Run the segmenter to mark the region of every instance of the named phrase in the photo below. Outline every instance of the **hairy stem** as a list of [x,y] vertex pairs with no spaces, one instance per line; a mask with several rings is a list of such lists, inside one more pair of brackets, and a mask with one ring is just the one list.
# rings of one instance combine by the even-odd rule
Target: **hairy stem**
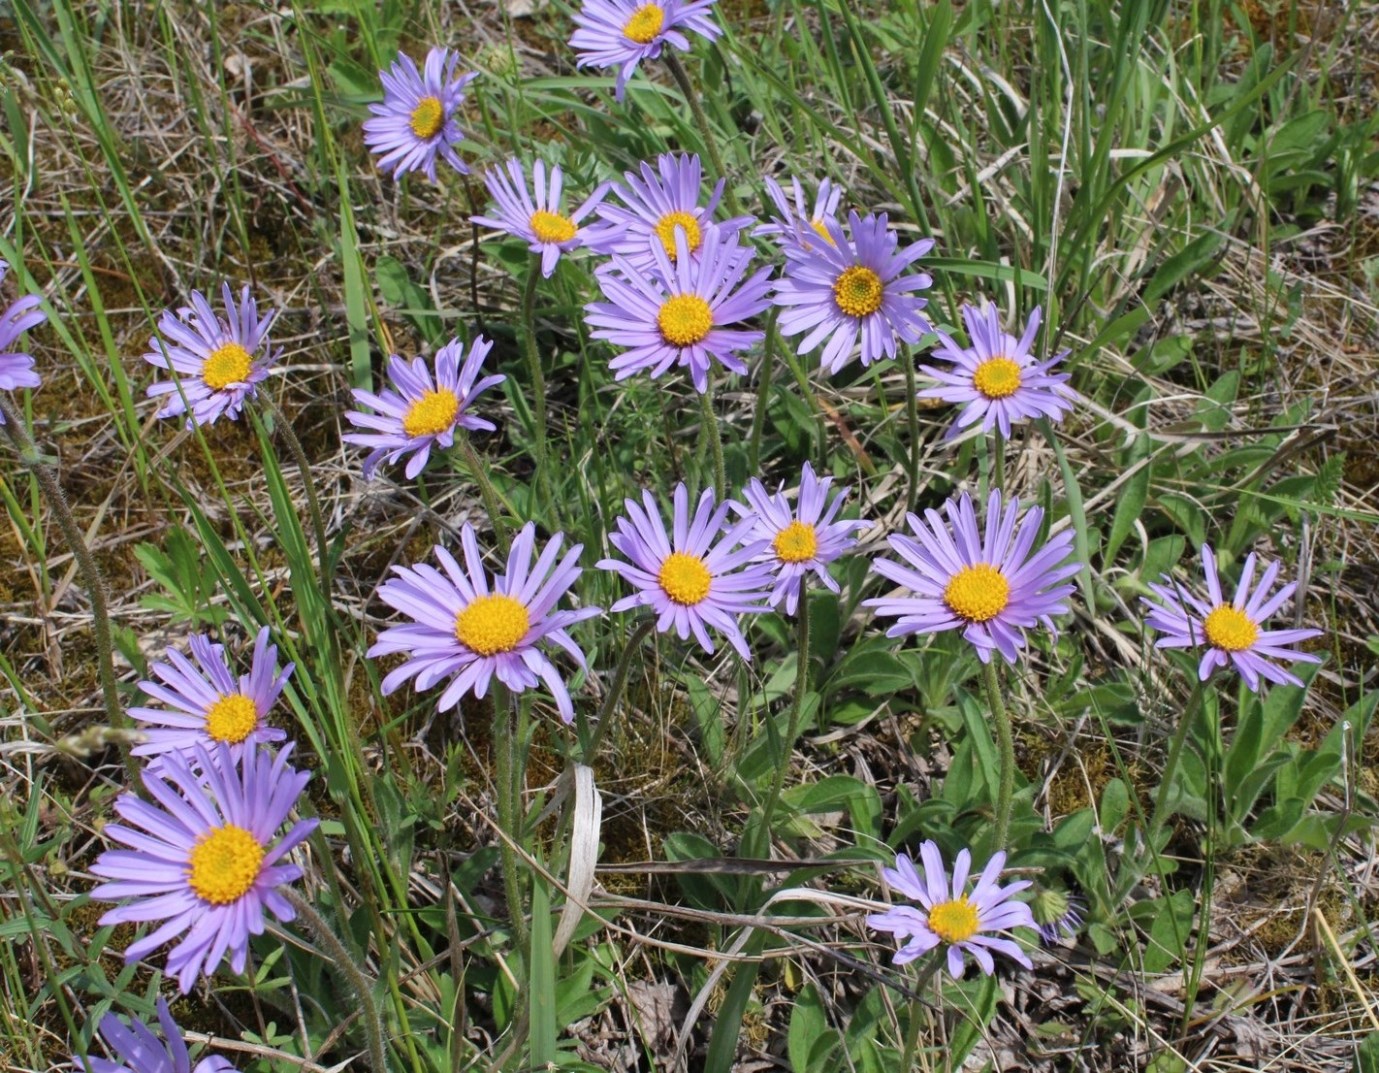
[[919,431],[916,376],[914,355],[906,350],[904,360],[904,367],[906,387],[906,411],[909,442],[907,456],[907,511],[912,513],[916,507],[918,491],[918,473],[920,436]]
[[496,491],[487,476],[484,464],[467,437],[462,431],[457,430],[456,441],[460,446],[471,474],[478,485],[483,502],[493,529],[495,541],[505,558],[510,546],[509,536],[501,514],[501,504]]
[[514,847],[522,842],[520,806],[522,779],[516,710],[506,686],[495,678],[493,682],[495,756],[497,783],[496,792],[499,827],[507,837],[501,840],[500,850],[504,887],[516,946],[526,957],[529,937],[525,917],[520,858]]
[[538,254],[531,262],[524,287],[521,306],[521,328],[523,353],[528,366],[534,400],[535,440],[537,471],[537,484],[546,507],[559,519],[559,509],[551,490],[547,438],[548,414],[545,381],[536,337],[535,298],[540,275],[540,258]]
[[724,458],[721,437],[714,409],[712,380],[710,380],[700,398],[704,434],[709,445],[714,469],[714,487],[716,500],[721,503],[726,495],[726,482]]
[[779,307],[773,305],[767,315],[763,356],[759,368],[757,389],[749,444],[748,463],[749,472],[754,473],[758,471],[761,445],[767,413],[774,368],[776,335],[775,328]]
[[597,716],[597,722],[587,748],[583,751],[583,763],[592,765],[625,687],[633,660],[640,651],[643,642],[655,625],[654,617],[647,617],[636,626],[622,651],[606,696]]
[[1013,737],[1009,714],[1003,698],[998,669],[993,656],[983,663],[983,675],[990,708],[996,725],[1000,762],[999,780],[996,807],[993,852],[1005,849],[1007,842],[1012,806],[1015,765]]
[[717,177],[725,180],[724,192],[726,205],[733,216],[741,215],[741,210],[722,158],[711,126],[685,69],[674,51],[667,46],[661,54],[692,113],[692,117],[704,143]]
[[807,585],[807,576],[801,576],[798,589],[797,666],[795,690],[783,745],[783,754],[776,768],[770,793],[763,807],[762,832],[769,850],[772,818],[782,790],[794,743],[799,732],[805,697],[808,690],[809,668],[810,621]]

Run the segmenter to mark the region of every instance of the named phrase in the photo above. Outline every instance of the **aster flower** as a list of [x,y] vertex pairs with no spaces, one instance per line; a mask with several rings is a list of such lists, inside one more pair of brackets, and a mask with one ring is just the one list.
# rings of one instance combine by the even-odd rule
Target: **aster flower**
[[1141,597],[1148,608],[1145,624],[1165,635],[1156,640],[1157,648],[1192,648],[1207,645],[1199,665],[1199,678],[1205,682],[1215,669],[1233,665],[1250,689],[1258,693],[1262,681],[1303,686],[1302,680],[1274,661],[1320,663],[1320,657],[1291,647],[1324,633],[1316,628],[1265,630],[1261,625],[1293,596],[1298,583],[1290,581],[1271,597],[1270,593],[1282,567],[1276,562],[1269,563],[1257,585],[1253,584],[1257,560],[1255,553],[1247,555],[1234,599],[1228,603],[1224,598],[1214,550],[1205,543],[1200,550],[1208,595],[1206,601],[1177,587],[1167,575],[1148,586],[1160,602]]
[[997,427],[1002,437],[1010,438],[1012,423],[1043,417],[1059,422],[1079,396],[1067,385],[1069,374],[1049,371],[1069,353],[1067,349],[1041,362],[1031,356],[1030,349],[1041,321],[1041,309],[1034,309],[1019,340],[1003,330],[998,309],[984,302],[980,309],[964,304],[962,313],[973,346],[961,348],[946,332],[937,332],[942,345],[933,352],[933,357],[954,363],[948,370],[922,364],[919,370],[940,384],[920,391],[917,396],[954,403],[964,407],[944,438],[953,439],[968,427],[980,422],[983,433]]
[[497,216],[471,216],[471,222],[498,229],[527,241],[531,252],[542,254],[541,270],[544,277],[551,277],[562,253],[569,253],[582,243],[578,226],[581,220],[592,212],[606,193],[607,185],[601,185],[568,217],[562,213],[563,172],[559,165],[552,166],[548,185],[545,163],[538,159],[533,163],[534,205],[520,160],[513,158],[506,165],[507,176],[502,169],[490,168],[484,175],[486,186],[497,204]]
[[979,529],[970,495],[944,502],[946,521],[933,509],[926,510],[924,520],[910,513],[906,518],[915,537],[894,534],[887,541],[905,562],[876,559],[872,568],[884,577],[911,590],[911,594],[864,600],[881,615],[899,617],[886,634],[892,637],[960,629],[983,662],[988,662],[994,649],[1013,665],[1024,642],[1023,629],[1042,622],[1052,633],[1055,629],[1051,616],[1069,611],[1064,601],[1075,586],[1064,582],[1081,568],[1068,560],[1072,552],[1072,534],[1068,530],[1051,537],[1041,549],[1033,550],[1044,512],[1035,506],[1019,522],[1018,499],[1003,506],[1000,490],[992,490],[987,502],[985,532]]
[[755,523],[749,538],[768,542],[762,560],[770,564],[775,572],[775,580],[769,602],[772,608],[784,603],[786,615],[794,615],[798,601],[801,581],[811,572],[832,592],[839,592],[839,585],[829,574],[827,566],[857,543],[853,533],[870,525],[866,520],[833,521],[846,499],[847,489],[840,490],[830,501],[828,495],[833,476],[818,479],[807,461],[803,466],[796,504],[792,507],[783,490],[771,496],[760,480],[751,479],[744,493],[751,509],[736,503],[732,506]]
[[826,178],[821,181],[818,187],[812,211],[806,208],[807,202],[800,179],[791,177],[793,199],[774,178],[766,177],[764,181],[768,194],[780,213],[776,220],[757,226],[753,231],[753,237],[780,236],[782,246],[803,242],[809,245],[803,228],[808,227],[817,238],[830,245],[835,243],[829,232],[829,224],[837,222],[837,212],[843,190]]
[[715,360],[734,373],[745,374],[748,367],[738,354],[764,339],[764,332],[735,327],[768,307],[769,265],[744,280],[750,256],[738,246],[736,237],[714,229],[708,233],[698,261],[688,256],[684,230],[676,229],[678,257],[673,265],[659,248],[653,250],[655,269],[643,275],[620,257],[612,262],[619,271],[598,272],[597,278],[607,302],[586,305],[586,322],[594,329],[590,335],[627,348],[609,363],[618,381],[645,370],[655,379],[674,366],[688,368],[696,392],[707,392],[711,362]]
[[683,641],[692,634],[707,653],[716,650],[707,627],[720,631],[745,661],[751,655],[737,618],[743,613],[762,612],[771,580],[769,566],[750,562],[766,548],[764,541],[745,542],[755,522],[748,517],[724,529],[731,502],[715,505],[713,489],[705,489],[691,518],[686,487],[682,482],[674,489],[672,529],[668,535],[654,497],[645,490],[641,506],[633,499],[624,500],[625,513],[609,536],[609,543],[628,560],[604,559],[595,565],[617,573],[638,591],[612,605],[612,612],[648,606],[657,614],[657,631],[665,632],[672,628]]
[[411,454],[404,475],[410,480],[424,469],[433,446],[446,449],[453,445],[455,429],[495,430],[493,422],[466,412],[479,394],[507,379],[502,373],[479,377],[482,364],[492,347],[492,342],[479,335],[471,343],[468,355],[461,361],[465,346],[457,338],[444,346],[434,356],[434,374],[425,359],[418,357],[409,362],[394,354],[389,361],[389,377],[396,390],[386,388],[381,395],[355,388],[352,393],[357,404],[376,412],[350,411],[344,416],[355,427],[372,431],[343,434],[342,441],[372,449],[362,465],[365,478],[369,480],[380,461],[394,462]]
[[1046,888],[1038,891],[1032,899],[1031,909],[1042,943],[1047,946],[1057,945],[1065,939],[1075,938],[1082,924],[1085,907],[1081,900],[1055,888]]
[[872,928],[908,940],[895,955],[894,964],[905,964],[941,945],[947,946],[947,965],[950,975],[960,979],[965,967],[964,953],[970,953],[984,974],[993,975],[995,968],[992,952],[1004,955],[1029,969],[1034,966],[1016,941],[993,934],[1019,927],[1036,927],[1030,907],[1012,896],[1032,885],[1027,880],[1000,885],[999,880],[1007,855],[1001,851],[991,857],[970,892],[967,888],[971,863],[971,852],[964,848],[956,857],[950,886],[938,845],[928,840],[920,846],[921,869],[904,853],[897,854],[895,869],[883,868],[881,872],[888,886],[921,904],[923,911],[910,906],[896,906],[883,913],[868,915],[866,922]]
[[680,28],[690,29],[709,40],[715,40],[722,33],[710,15],[715,0],[661,0],[585,0],[583,7],[573,18],[578,27],[571,37],[570,46],[579,52],[577,67],[591,66],[602,69],[618,66],[614,97],[619,101],[623,100],[626,85],[641,60],[658,58],[665,43],[687,52],[691,44]]
[[[716,229],[734,234],[755,221],[749,215],[715,223],[714,214],[726,183],[719,178],[705,206],[698,205],[702,182],[702,167],[699,155],[669,154],[659,155],[655,171],[646,161],[640,164],[640,175],[630,172],[624,174],[625,185],[612,183],[609,190],[622,201],[621,205],[605,201],[596,210],[600,222],[589,226],[584,235],[584,245],[598,253],[622,256],[639,273],[655,268],[655,251],[658,247],[670,261],[679,257],[675,232],[683,230],[690,255],[698,259],[707,234]],[[748,259],[750,252],[743,249],[742,256]]]
[[195,767],[179,752],[166,753],[157,769],[145,768],[141,781],[156,806],[128,792],[117,797],[114,811],[131,825],[108,824],[104,836],[131,849],[105,851],[91,867],[93,873],[109,880],[90,891],[93,899],[125,902],[101,916],[100,925],[160,921],[160,926],[125,949],[125,961],[136,961],[170,940],[181,938],[169,953],[166,969],[186,994],[200,975],[214,973],[227,952],[234,972],[244,971],[250,936],[263,933],[265,911],[286,923],[296,912],[276,888],[301,878],[300,866],[278,863],[317,827],[317,819],[297,820],[284,835],[278,835],[311,775],[288,766],[291,744],[275,756],[265,747],[244,751],[237,763],[222,744],[212,751],[197,745]]
[[222,416],[237,419],[245,399],[256,395],[257,385],[265,379],[279,352],[267,342],[267,335],[278,311],[274,310],[260,318],[248,285],[244,286],[237,306],[228,282],[221,286],[227,321],[216,315],[205,297],[198,290],[191,293],[191,306],[163,312],[158,324],[159,336],[150,338],[151,351],[144,355],[144,361],[173,373],[173,379],[153,383],[146,392],[150,398],[168,396],[157,417],[175,416],[191,410],[186,426],[209,425]]
[[506,570],[489,583],[472,525],[460,530],[465,569],[440,545],[434,549],[445,573],[426,564],[393,568],[396,575],[378,590],[381,600],[414,620],[411,624],[385,629],[368,652],[370,658],[405,652],[411,658],[384,678],[381,691],[387,696],[411,678],[420,693],[446,678],[452,679],[436,704],[439,711],[450,710],[466,692],[483,698],[494,676],[516,694],[544,682],[554,698],[563,723],[574,721],[573,704],[560,673],[540,646],[545,641],[558,645],[585,668],[585,656],[566,631],[570,625],[602,613],[596,607],[556,612],[554,607],[583,571],[576,565],[583,545],[574,544],[557,566],[563,534],[555,534],[534,564],[535,524],[528,522],[511,545]]
[[[38,388],[42,381],[35,370],[35,360],[31,354],[10,351],[22,333],[46,320],[46,314],[37,308],[41,303],[40,296],[30,295],[19,298],[0,314],[0,390],[12,391],[21,388]],[[0,284],[4,281],[9,265],[0,258]],[[0,412],[0,424],[4,423],[4,415]]]
[[[108,1048],[119,1059],[115,1062],[88,1055],[90,1073],[233,1073],[234,1067],[227,1059],[217,1056],[205,1056],[192,1067],[189,1052],[180,1030],[172,1017],[166,1000],[159,996],[156,1002],[157,1016],[165,1042],[161,1042],[153,1031],[140,1021],[132,1020],[127,1027],[114,1013],[107,1012],[99,1023],[99,1031]],[[79,1071],[85,1068],[81,1060],[75,1056],[71,1061]]]
[[836,373],[851,360],[860,338],[860,358],[864,367],[881,358],[894,358],[898,342],[916,343],[930,327],[922,312],[928,300],[913,293],[933,285],[928,273],[904,274],[913,262],[933,248],[933,239],[918,240],[898,253],[899,237],[888,228],[887,215],[861,217],[850,211],[846,231],[835,221],[825,221],[828,243],[787,243],[785,277],[777,283],[773,302],[784,309],[779,322],[783,336],[803,335],[796,352],[802,355],[823,344],[820,363],[827,373]]
[[422,72],[411,58],[401,51],[389,70],[379,72],[384,91],[384,101],[368,106],[374,117],[363,123],[365,145],[379,156],[378,165],[383,170],[393,167],[394,180],[409,171],[423,171],[432,182],[436,181],[436,163],[439,156],[461,174],[467,174],[469,169],[455,150],[464,137],[455,117],[464,98],[464,87],[477,76],[477,72],[454,76],[461,57],[447,48],[430,48]]
[[169,708],[132,707],[128,714],[141,723],[146,742],[130,750],[134,755],[160,757],[172,752],[181,752],[187,760],[193,760],[198,743],[212,751],[217,743],[225,744],[231,761],[238,761],[244,751],[286,738],[285,731],[267,726],[264,720],[282,692],[295,667],[290,662],[281,672],[277,672],[277,648],[269,643],[269,629],[265,625],[257,635],[249,671],[236,679],[227,665],[224,647],[202,634],[191,639],[190,646],[195,665],[180,652],[170,649],[167,653],[168,663],[153,664],[152,672],[161,682],[144,681],[139,684],[143,691]]

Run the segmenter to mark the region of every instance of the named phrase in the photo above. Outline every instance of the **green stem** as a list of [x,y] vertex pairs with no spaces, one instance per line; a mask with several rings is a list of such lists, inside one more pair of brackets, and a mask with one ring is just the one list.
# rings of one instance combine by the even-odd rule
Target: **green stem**
[[807,576],[801,576],[798,591],[797,664],[795,689],[780,761],[777,765],[770,793],[763,807],[762,835],[769,850],[773,814],[780,796],[802,717],[805,696],[808,690],[810,655],[810,622],[807,583]]
[[799,360],[798,355],[787,345],[782,352],[806,403],[815,417],[818,453],[817,458],[818,467],[821,472],[827,471],[827,431],[821,405],[808,380],[808,375]]
[[457,429],[456,441],[460,446],[471,474],[478,485],[483,502],[493,529],[495,541],[502,553],[506,556],[510,546],[508,531],[502,520],[501,504],[496,491],[486,475],[485,466],[465,434]]
[[908,487],[906,500],[908,512],[914,512],[916,505],[919,485],[918,476],[920,435],[919,430],[916,376],[914,355],[905,351],[904,366],[906,386],[906,411],[908,432],[910,441],[907,459],[907,469]]
[[523,351],[532,384],[534,400],[535,440],[537,471],[537,483],[546,506],[558,519],[559,511],[551,491],[547,439],[548,414],[545,381],[537,341],[535,313],[535,298],[540,275],[540,258],[536,255],[530,264],[522,296],[521,310]]
[[370,1058],[370,1065],[374,1073],[387,1073],[388,1069],[383,1040],[383,1027],[378,1008],[373,996],[371,982],[326,921],[309,902],[288,885],[276,888],[288,901],[328,954],[334,967],[347,982],[358,1000]]
[[710,379],[704,392],[700,394],[702,421],[705,427],[704,431],[711,453],[714,470],[714,487],[716,500],[721,503],[726,495],[726,484],[725,467],[722,443],[713,404],[713,387]]
[[995,488],[1004,494],[1005,486],[1005,440],[998,430],[994,435],[994,452],[992,480]]
[[1005,849],[1007,842],[1012,806],[1015,766],[1013,737],[1009,714],[1004,701],[995,655],[983,663],[983,676],[989,703],[996,725],[1000,762],[999,782],[996,806],[993,852]]
[[1152,854],[1157,837],[1166,819],[1168,796],[1190,727],[1204,696],[1204,683],[1198,680],[1194,685],[1171,743],[1146,835],[1146,846]]
[[773,306],[768,313],[765,328],[764,350],[758,374],[758,382],[749,445],[749,472],[756,473],[758,469],[761,444],[769,401],[769,394],[773,376],[775,356],[774,352],[776,339],[775,328],[779,307]]
[[527,957],[529,934],[525,919],[520,858],[514,847],[522,843],[520,804],[522,777],[519,759],[520,746],[516,723],[516,711],[506,687],[495,678],[493,684],[495,760],[497,771],[496,795],[499,827],[507,837],[499,840],[505,893],[516,947]]
[[597,757],[598,750],[610,724],[618,702],[624,690],[633,660],[640,651],[641,645],[654,627],[656,619],[649,617],[638,624],[623,649],[607,694],[597,716],[597,722],[587,748],[583,749],[583,762],[591,766]]
[[920,1016],[923,1006],[920,995],[942,965],[944,956],[941,947],[930,955],[926,963],[917,976],[913,988],[914,995],[908,1003],[908,1023],[901,1063],[898,1068],[903,1071],[916,1069],[915,1058],[918,1048],[921,1020]]
[[283,437],[302,476],[313,532],[317,545],[321,591],[323,599],[330,604],[330,575],[328,567],[328,548],[323,514],[316,491],[310,463],[303,448],[290,423],[275,402],[264,392],[257,396],[262,406],[273,418],[276,429]]
[[[91,606],[93,633],[97,650],[98,672],[108,720],[113,728],[126,728],[130,726],[120,702],[114,664],[106,585],[99,567],[72,513],[55,471],[45,463],[34,441],[29,435],[21,413],[13,406],[7,396],[0,394],[0,412],[4,415],[6,431],[15,446],[21,461],[36,478],[80,570]],[[121,744],[122,753],[128,750],[127,744]]]
[[743,215],[707,117],[685,69],[674,51],[667,47],[662,54],[666,64],[691,110],[692,117],[704,143],[717,177],[725,180],[724,192],[726,205],[733,216]]

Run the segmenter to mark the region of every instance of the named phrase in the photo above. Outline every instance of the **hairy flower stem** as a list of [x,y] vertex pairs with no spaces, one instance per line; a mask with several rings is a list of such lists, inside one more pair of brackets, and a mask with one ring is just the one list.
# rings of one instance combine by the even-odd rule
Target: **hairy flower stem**
[[358,1000],[369,1056],[370,1066],[374,1073],[388,1073],[389,1067],[385,1055],[383,1026],[378,1007],[373,996],[371,982],[330,926],[311,904],[290,886],[282,886],[277,891],[286,898],[329,956],[334,967],[346,981]]
[[633,660],[640,651],[643,642],[655,625],[655,617],[647,617],[637,625],[622,651],[606,696],[597,715],[597,722],[587,748],[583,750],[583,763],[592,766],[597,756],[600,745],[610,725],[618,703],[623,693]]
[[714,409],[712,380],[710,380],[700,398],[704,434],[710,447],[714,470],[714,488],[716,501],[721,503],[726,495],[726,485],[725,466],[721,436]]
[[540,255],[532,259],[524,287],[520,312],[523,351],[532,384],[534,400],[535,441],[537,471],[537,484],[546,507],[559,523],[559,508],[551,490],[547,436],[548,415],[545,382],[536,336],[535,300],[540,274]]
[[[97,652],[99,677],[108,720],[112,727],[123,728],[130,726],[120,702],[114,664],[106,585],[101,572],[72,513],[55,471],[45,463],[35,443],[28,433],[22,416],[5,395],[0,394],[0,409],[5,419],[4,427],[15,447],[22,463],[34,474],[80,570],[91,606],[93,631]],[[121,744],[121,751],[127,751],[128,746]]]
[[924,1005],[920,996],[943,962],[942,947],[929,955],[927,962],[919,972],[912,990],[914,995],[908,1004],[907,1016],[908,1020],[900,1070],[911,1070],[916,1068],[915,1057],[918,1049],[920,1029],[922,1023],[920,1015]]
[[313,532],[317,545],[321,591],[323,599],[329,604],[331,587],[327,544],[324,517],[315,488],[311,465],[291,423],[265,391],[257,396],[265,411],[273,417],[276,431],[282,435],[302,476]]
[[516,947],[527,958],[529,937],[525,916],[520,858],[514,847],[522,842],[520,805],[523,776],[520,761],[520,748],[516,709],[506,686],[495,678],[493,682],[494,730],[498,824],[506,838],[501,839],[500,851],[504,887]]
[[456,441],[460,446],[470,472],[477,484],[494,533],[495,541],[505,558],[510,546],[509,534],[502,520],[500,500],[485,471],[485,466],[465,434],[461,430],[457,430]]
[[733,217],[742,215],[740,206],[729,178],[712,129],[687,73],[674,51],[667,47],[662,54],[664,60],[692,113],[692,117],[704,143],[717,177],[725,180],[724,192],[726,205]]
[[1204,683],[1198,679],[1194,685],[1173,737],[1146,834],[1145,843],[1148,852],[1153,853],[1156,840],[1167,817],[1168,794],[1178,766],[1183,748],[1192,723],[1196,717],[1204,696]]
[[1000,762],[999,781],[995,815],[995,831],[992,852],[1003,850],[1007,843],[1012,807],[1015,766],[1013,737],[1009,714],[1003,698],[998,669],[994,656],[983,663],[983,676],[989,703],[996,725]]
[[907,461],[907,511],[913,512],[916,507],[919,483],[918,475],[920,440],[918,413],[916,376],[914,355],[906,351],[904,361],[907,427],[910,440]]
[[749,472],[754,473],[758,472],[761,445],[768,408],[775,361],[776,323],[779,307],[773,305],[768,312],[766,321],[763,356],[760,364],[751,431],[749,442],[748,463]]
[[810,649],[810,621],[806,575],[800,577],[797,637],[797,669],[794,694],[781,756],[774,775],[770,793],[763,806],[762,835],[769,848],[773,815],[781,794],[786,773],[789,767],[794,743],[799,732],[809,681]]
[[998,430],[994,437],[994,452],[992,482],[995,488],[1004,494],[1005,486],[1005,439]]

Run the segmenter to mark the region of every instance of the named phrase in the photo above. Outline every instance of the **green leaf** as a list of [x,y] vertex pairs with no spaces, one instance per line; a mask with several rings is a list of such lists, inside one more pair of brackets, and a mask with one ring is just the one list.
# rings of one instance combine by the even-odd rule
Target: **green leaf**
[[543,1069],[554,1064],[556,1057],[557,1027],[556,1012],[557,1006],[549,897],[544,883],[538,878],[532,885],[531,959],[528,993],[530,1028],[530,1066],[535,1069]]

